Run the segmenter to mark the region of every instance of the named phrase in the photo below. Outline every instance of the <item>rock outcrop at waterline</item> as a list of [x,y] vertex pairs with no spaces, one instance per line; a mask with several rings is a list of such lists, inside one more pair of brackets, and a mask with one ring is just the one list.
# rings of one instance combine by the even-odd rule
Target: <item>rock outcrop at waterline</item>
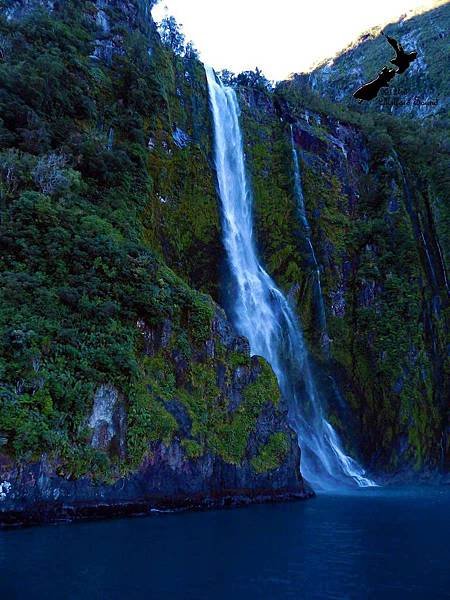
[[137,440],[135,405],[118,393],[113,385],[101,385],[96,392],[87,424],[91,447],[118,459],[128,466],[126,474],[113,466],[108,473],[109,481],[85,476],[75,478],[64,476],[61,460],[43,454],[38,461],[20,462],[0,453],[0,525],[24,524],[52,520],[132,514],[147,514],[154,510],[165,510],[236,506],[250,503],[309,498],[313,493],[302,481],[299,468],[300,456],[296,435],[286,424],[286,408],[280,397],[275,378],[269,366],[261,357],[250,357],[247,339],[234,335],[222,311],[218,308],[211,324],[211,335],[192,359],[187,360],[173,344],[172,324],[167,319],[156,329],[148,328],[142,320],[139,324],[148,376],[143,388],[143,403],[154,403],[152,421],[145,421],[149,431]]

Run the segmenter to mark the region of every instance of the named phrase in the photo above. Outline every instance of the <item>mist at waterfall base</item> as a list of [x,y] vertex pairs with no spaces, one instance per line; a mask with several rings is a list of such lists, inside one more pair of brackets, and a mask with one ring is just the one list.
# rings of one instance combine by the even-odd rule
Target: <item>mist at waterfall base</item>
[[450,586],[448,559],[450,485],[437,488],[396,489],[392,487],[368,488],[363,495],[357,491],[338,496],[326,494],[305,502],[255,506],[240,509],[152,516],[142,518],[48,526],[0,532],[0,587],[2,599],[106,599],[235,600],[334,599],[447,599]]
[[[241,132],[239,122],[239,108],[235,92],[232,88],[223,85],[210,67],[205,67],[214,127],[215,162],[221,207],[223,238],[231,280],[231,295],[233,302],[229,309],[230,316],[238,332],[249,339],[251,352],[264,357],[271,365],[277,377],[283,397],[287,400],[290,424],[297,432],[302,453],[301,464],[302,474],[315,490],[333,490],[352,485],[367,487],[376,485],[364,475],[364,471],[357,462],[345,453],[338,435],[325,417],[323,402],[315,382],[299,321],[283,295],[258,261],[253,226],[252,199],[247,179]],[[320,287],[320,275],[312,246],[310,242],[317,268],[317,280]]]

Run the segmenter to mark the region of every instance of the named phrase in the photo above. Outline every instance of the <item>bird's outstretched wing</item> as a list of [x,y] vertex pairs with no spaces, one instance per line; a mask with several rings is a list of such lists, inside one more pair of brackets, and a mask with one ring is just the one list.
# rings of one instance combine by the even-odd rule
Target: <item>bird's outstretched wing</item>
[[386,38],[389,43],[393,48],[398,56],[399,55],[404,54],[404,51],[402,46],[400,42],[399,42],[394,38],[391,37],[387,35],[385,35]]

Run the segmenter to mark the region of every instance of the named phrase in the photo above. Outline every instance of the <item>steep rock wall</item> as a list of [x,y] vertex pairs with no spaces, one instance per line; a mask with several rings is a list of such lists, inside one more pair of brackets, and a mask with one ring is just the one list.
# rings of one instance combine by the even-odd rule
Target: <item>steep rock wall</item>
[[[398,155],[403,153],[402,139],[398,139],[398,152],[383,140],[383,128],[375,124],[370,133],[365,125],[358,126],[317,110],[311,110],[294,80],[279,86],[274,94],[261,87],[241,87],[245,144],[251,170],[259,244],[268,268],[297,305],[313,355],[322,373],[322,393],[328,397],[335,424],[349,445],[377,470],[396,471],[411,467],[422,469],[443,467],[448,459],[445,348],[448,306],[446,274],[430,201],[433,196],[430,171],[427,187],[417,179],[413,169],[406,174]],[[315,286],[315,271],[299,225],[300,221],[294,193],[294,169],[290,144],[291,130],[299,158],[307,214],[312,230],[312,240],[320,268],[329,340],[324,341]]]

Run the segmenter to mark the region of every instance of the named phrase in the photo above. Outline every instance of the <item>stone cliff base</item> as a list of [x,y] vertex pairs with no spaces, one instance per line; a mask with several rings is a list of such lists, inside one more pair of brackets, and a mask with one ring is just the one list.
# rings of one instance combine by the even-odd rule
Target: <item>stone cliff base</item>
[[25,510],[13,510],[0,513],[0,528],[26,526],[48,523],[132,516],[145,516],[155,513],[166,513],[188,510],[200,510],[241,507],[256,504],[292,501],[309,499],[315,496],[312,490],[299,491],[286,489],[270,490],[227,490],[223,493],[215,495],[177,496],[169,498],[159,497],[151,497],[138,499],[131,501],[108,503],[103,501],[84,503],[43,503],[32,506]]

